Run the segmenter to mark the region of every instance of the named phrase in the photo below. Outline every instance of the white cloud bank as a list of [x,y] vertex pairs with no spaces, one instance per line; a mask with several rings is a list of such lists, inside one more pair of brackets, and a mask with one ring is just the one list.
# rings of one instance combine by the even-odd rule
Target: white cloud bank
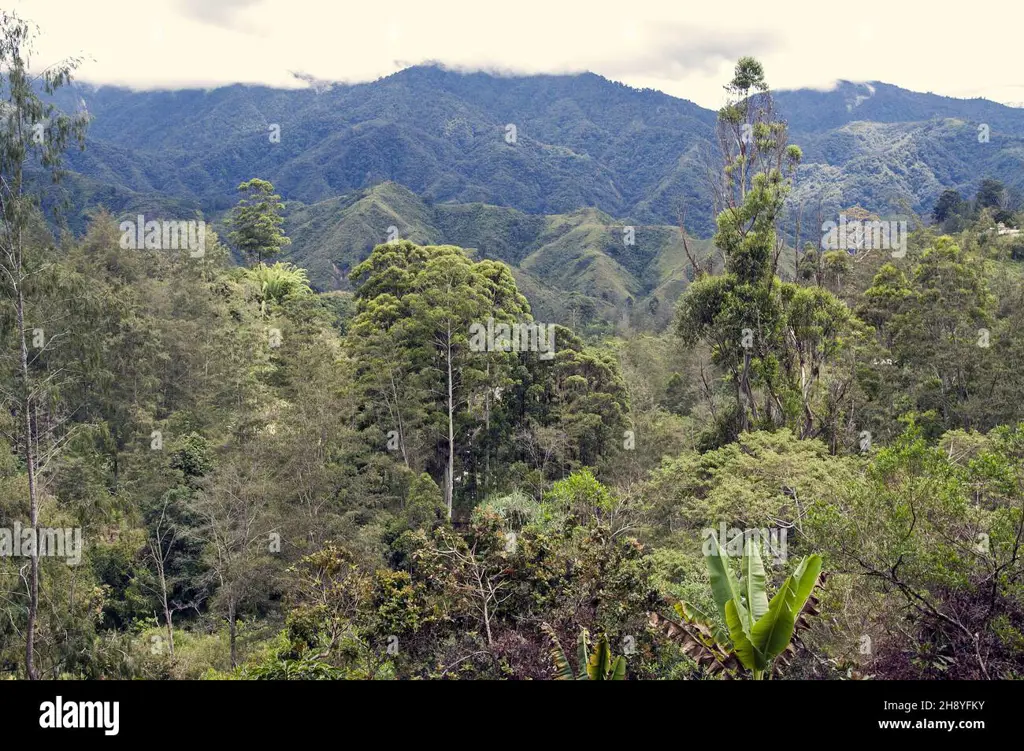
[[143,88],[205,87],[237,82],[294,87],[293,70],[322,79],[355,82],[371,80],[422,61],[439,61],[454,67],[495,69],[519,73],[556,73],[589,70],[634,86],[655,88],[709,107],[719,107],[734,59],[745,53],[761,58],[773,88],[828,87],[835,79],[888,81],[909,89],[961,97],[982,96],[1004,102],[1024,102],[1024,77],[1018,64],[1020,3],[999,0],[968,9],[865,0],[854,6],[810,0],[787,0],[775,4],[742,0],[725,3],[638,0],[581,2],[558,0],[400,0],[362,3],[320,0],[14,0],[13,9],[42,26],[39,63],[82,52],[91,57],[78,73],[81,80]]

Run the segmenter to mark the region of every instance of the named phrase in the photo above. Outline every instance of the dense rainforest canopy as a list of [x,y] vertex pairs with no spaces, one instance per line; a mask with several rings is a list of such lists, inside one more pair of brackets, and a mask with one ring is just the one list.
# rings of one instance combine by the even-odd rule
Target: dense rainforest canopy
[[902,247],[806,248],[786,229],[801,160],[756,59],[740,59],[715,126],[720,169],[706,197],[716,219],[711,239],[691,245],[680,231],[689,276],[658,322],[608,317],[598,327],[539,319],[510,264],[463,247],[392,237],[347,269],[345,290],[320,287],[287,254],[285,207],[270,180],[251,175],[219,232],[199,215],[175,216],[180,226],[97,211],[81,233],[58,231],[38,186],[61,170],[89,118],[56,108],[76,61],[29,76],[29,28],[3,14],[0,214],[0,676],[16,678],[316,679],[1019,678],[1024,670],[1024,309],[1024,220],[998,179],[984,182],[972,197],[944,191],[930,214],[911,215]]

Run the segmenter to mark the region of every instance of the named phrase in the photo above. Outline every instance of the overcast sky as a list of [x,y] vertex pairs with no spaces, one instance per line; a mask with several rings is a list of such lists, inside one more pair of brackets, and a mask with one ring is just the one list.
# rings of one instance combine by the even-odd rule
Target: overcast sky
[[40,25],[43,34],[35,64],[46,64],[64,55],[88,54],[78,79],[141,88],[204,87],[236,82],[293,86],[292,70],[329,80],[356,82],[372,80],[418,62],[439,61],[451,66],[521,73],[592,71],[637,87],[652,87],[715,109],[723,102],[722,88],[737,57],[751,53],[763,62],[773,88],[826,87],[836,80],[883,81],[914,90],[960,97],[982,96],[1005,103],[1024,103],[1024,68],[1019,62],[1024,6],[1017,0],[998,0],[965,6],[874,0],[846,3],[806,0],[703,2],[640,0],[391,0],[364,2],[341,0],[8,0],[3,5]]

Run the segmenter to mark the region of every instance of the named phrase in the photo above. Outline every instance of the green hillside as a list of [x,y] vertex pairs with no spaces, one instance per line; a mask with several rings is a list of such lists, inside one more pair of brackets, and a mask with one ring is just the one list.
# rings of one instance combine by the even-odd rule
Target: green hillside
[[[631,314],[630,307],[650,320],[637,320],[642,327],[663,324],[676,297],[685,287],[687,262],[677,227],[633,224],[628,220],[619,221],[596,209],[583,209],[566,214],[539,216],[508,208],[479,203],[431,205],[406,188],[390,181],[374,187],[311,205],[290,204],[284,229],[292,240],[288,255],[290,261],[309,270],[311,281],[321,289],[349,289],[348,272],[388,238],[389,228],[394,227],[399,238],[422,244],[449,244],[471,249],[477,258],[499,259],[512,267],[537,315],[559,322],[616,322]],[[661,316],[651,314],[647,304],[655,295],[665,306]],[[692,250],[703,253],[709,243],[690,239]],[[624,229],[633,227],[633,244],[627,244]]]

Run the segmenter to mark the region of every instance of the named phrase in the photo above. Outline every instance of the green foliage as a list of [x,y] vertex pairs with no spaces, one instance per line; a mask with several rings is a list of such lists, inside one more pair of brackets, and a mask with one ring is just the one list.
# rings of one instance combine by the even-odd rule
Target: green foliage
[[589,634],[585,628],[578,636],[579,673],[574,676],[571,665],[560,645],[553,629],[546,623],[540,626],[551,642],[551,659],[554,666],[556,680],[625,680],[627,663],[624,656],[613,657],[607,636],[602,633],[597,642],[591,649]]
[[876,380],[867,368],[861,376],[868,398],[861,423],[877,435],[898,433],[894,412],[932,413],[938,422],[933,438],[947,428],[990,428],[1016,414],[1011,406],[993,401],[993,391],[1001,391],[1000,383],[1014,389],[1019,382],[1012,371],[1001,364],[1018,339],[1015,321],[1001,320],[986,265],[977,255],[964,250],[950,237],[937,237],[904,270],[887,263],[879,269],[856,312],[875,328],[876,341],[883,349],[872,357],[893,363],[883,369],[885,377]]
[[[758,62],[745,57],[737,65],[735,78],[729,88],[734,98],[719,114],[719,134],[724,156],[723,175],[727,191],[725,206],[718,217],[714,245],[725,255],[725,267],[721,275],[708,275],[694,281],[679,300],[675,328],[687,347],[702,342],[711,348],[712,362],[717,365],[734,391],[735,408],[726,412],[717,427],[718,440],[732,440],[740,430],[790,427],[806,438],[829,433],[837,422],[836,407],[825,402],[820,376],[844,351],[856,327],[846,306],[826,291],[781,282],[776,274],[779,250],[778,227],[799,153],[786,148],[786,124],[775,119],[773,103]],[[830,262],[831,274],[839,279],[844,271]]]
[[[809,514],[807,532],[811,540],[836,567],[860,574],[849,580],[849,595],[869,604],[856,633],[872,635],[875,664],[891,677],[1007,677],[1013,674],[1018,628],[1008,625],[1019,620],[1018,535],[1024,524],[1021,506],[1021,469],[1022,427],[997,429],[984,436],[960,431],[946,433],[934,446],[925,440],[919,427],[911,423],[896,440],[873,456],[866,482],[843,487],[839,496],[815,501]],[[891,634],[881,624],[903,619],[912,630]]]
[[[747,539],[740,565],[740,578],[735,577],[724,551],[712,536],[712,546],[706,557],[713,597],[722,621],[728,627],[725,632],[694,606],[682,602],[676,608],[682,623],[666,621],[668,638],[682,641],[684,652],[691,655],[699,665],[712,667],[711,673],[734,667],[737,660],[755,680],[771,676],[774,662],[787,651],[793,651],[791,642],[821,574],[822,558],[816,554],[801,560],[769,602],[766,591],[766,576],[758,545],[754,540]],[[662,622],[656,615],[652,620],[657,625]]]
[[500,518],[503,528],[510,531],[519,531],[538,519],[543,509],[535,500],[518,489],[506,495],[491,497],[485,500],[473,510],[473,522],[480,523],[487,514],[494,514]]
[[254,267],[245,271],[246,278],[252,281],[259,291],[259,296],[262,302],[284,303],[290,297],[303,295],[311,292],[306,271],[289,263],[278,262],[271,266],[260,263]]
[[[282,247],[290,244],[290,239],[284,235],[281,226],[284,220],[281,214],[285,204],[280,203],[280,196],[275,194],[273,185],[268,181],[257,178],[253,178],[238,185],[237,191],[242,195],[229,220],[231,231],[229,238],[238,250],[260,267],[264,259],[279,253]],[[274,276],[264,276],[262,282],[273,283]]]
[[426,473],[421,473],[410,485],[405,510],[406,521],[410,528],[417,529],[431,526],[445,517],[446,513],[442,492],[434,480]]
[[599,482],[589,470],[584,469],[573,473],[568,477],[553,483],[550,491],[544,496],[543,503],[548,513],[581,521],[607,519],[616,506],[617,502],[612,493]]
[[598,463],[620,435],[626,405],[623,385],[612,357],[589,349],[567,329],[544,323],[552,350],[540,351],[540,340],[520,351],[474,346],[474,326],[489,330],[498,325],[535,326],[527,304],[507,266],[493,261],[472,261],[461,249],[448,246],[422,247],[404,241],[378,246],[368,260],[353,270],[357,309],[346,338],[356,359],[355,376],[363,404],[363,426],[415,473],[427,472],[442,489],[449,515],[484,498],[490,488],[500,488],[517,479],[497,470],[503,465],[530,464],[549,476],[560,476],[582,465]]
[[799,523],[805,503],[810,499],[828,497],[844,485],[854,482],[861,471],[859,459],[831,456],[826,445],[818,441],[797,439],[789,430],[741,434],[737,441],[721,448],[703,453],[687,452],[664,461],[661,467],[652,472],[643,492],[651,507],[651,534],[658,540],[671,539],[670,534],[684,535],[685,544],[694,544],[698,530],[719,525],[724,520],[729,527],[755,529]]

